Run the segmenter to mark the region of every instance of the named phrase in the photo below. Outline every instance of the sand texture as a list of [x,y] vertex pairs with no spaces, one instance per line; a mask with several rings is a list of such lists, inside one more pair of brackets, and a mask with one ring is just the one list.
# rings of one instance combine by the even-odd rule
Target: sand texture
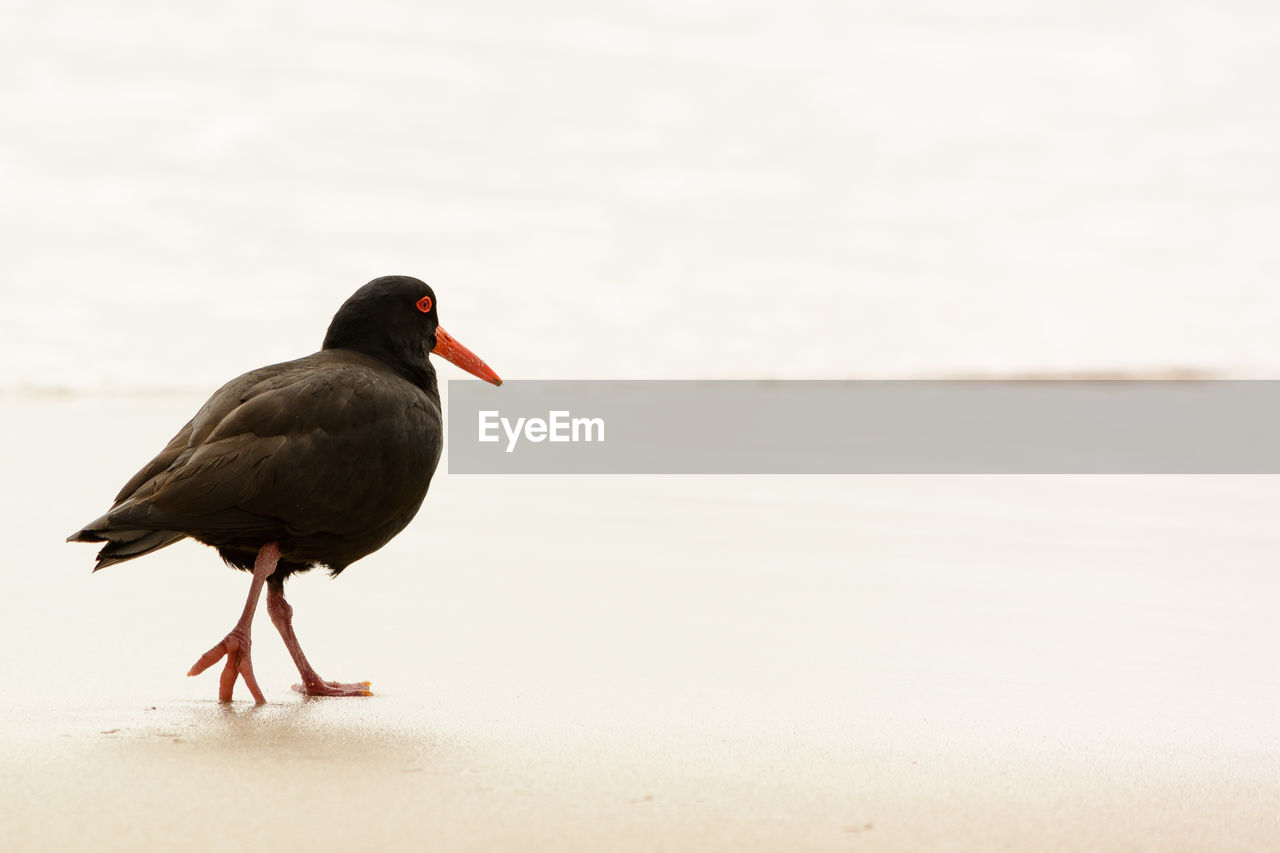
[[[18,445],[59,451],[57,467],[42,453],[10,455],[4,493],[7,543],[0,733],[0,824],[13,850],[451,849],[530,850],[1269,849],[1280,839],[1280,635],[1274,615],[1280,483],[1270,478],[440,478],[411,529],[335,581],[313,573],[290,582],[300,638],[325,677],[374,682],[372,699],[307,701],[288,690],[295,673],[263,613],[256,626],[255,664],[270,704],[254,709],[241,689],[231,706],[216,703],[216,675],[185,679],[186,667],[236,620],[249,579],[224,567],[211,550],[190,543],[90,576],[91,550],[60,539],[103,507],[118,485],[199,401],[194,398],[7,398],[3,402]],[[76,438],[90,424],[105,438]]]

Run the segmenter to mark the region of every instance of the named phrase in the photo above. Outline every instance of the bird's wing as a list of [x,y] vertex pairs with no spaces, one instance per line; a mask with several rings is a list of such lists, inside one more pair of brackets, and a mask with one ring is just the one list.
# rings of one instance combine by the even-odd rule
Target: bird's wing
[[110,525],[204,533],[250,534],[278,532],[282,525],[295,536],[318,531],[341,535],[361,532],[387,522],[388,507],[420,504],[439,456],[441,431],[439,410],[430,399],[396,375],[361,364],[331,365],[320,371],[303,359],[246,374],[219,390],[155,460],[136,475],[106,519]]

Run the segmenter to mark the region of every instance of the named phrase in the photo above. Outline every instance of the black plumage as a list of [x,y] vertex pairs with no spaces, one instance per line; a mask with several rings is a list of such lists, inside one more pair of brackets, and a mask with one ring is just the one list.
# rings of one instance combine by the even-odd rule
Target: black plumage
[[498,376],[439,327],[435,294],[424,282],[404,275],[372,280],[349,298],[335,315],[318,353],[251,371],[220,387],[163,450],[122,488],[110,510],[70,537],[71,542],[104,542],[94,570],[139,557],[189,537],[217,548],[226,563],[252,571],[267,544],[278,548],[278,559],[265,579],[273,594],[282,596],[283,580],[292,573],[323,565],[335,574],[386,544],[412,520],[427,494],[443,445],[442,413],[435,371],[427,355],[434,351],[496,385]]

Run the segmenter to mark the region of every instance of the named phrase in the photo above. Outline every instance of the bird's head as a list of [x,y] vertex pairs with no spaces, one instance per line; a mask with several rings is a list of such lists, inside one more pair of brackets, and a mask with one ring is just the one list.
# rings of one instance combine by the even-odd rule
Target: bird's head
[[418,368],[430,369],[427,359],[428,353],[436,354],[475,376],[495,385],[501,385],[502,381],[488,365],[439,326],[435,293],[424,281],[408,276],[385,276],[373,280],[356,291],[335,314],[323,342],[323,349],[341,348],[366,353],[412,371]]

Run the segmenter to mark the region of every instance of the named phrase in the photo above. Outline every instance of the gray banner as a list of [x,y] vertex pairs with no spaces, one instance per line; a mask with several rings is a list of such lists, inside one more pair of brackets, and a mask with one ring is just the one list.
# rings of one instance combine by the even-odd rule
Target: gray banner
[[512,381],[498,388],[476,381],[448,382],[448,467],[451,474],[1175,474],[1280,474],[1280,382],[1261,381]]

